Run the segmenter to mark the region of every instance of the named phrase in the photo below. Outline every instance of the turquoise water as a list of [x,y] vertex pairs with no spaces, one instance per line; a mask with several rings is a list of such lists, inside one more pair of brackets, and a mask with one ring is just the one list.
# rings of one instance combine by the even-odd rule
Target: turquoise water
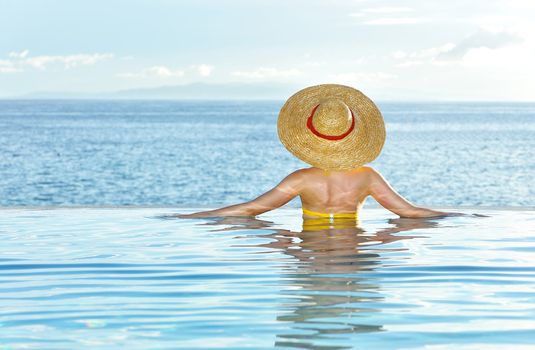
[[195,209],[151,208],[65,209],[0,209],[0,349],[209,349],[265,349],[269,348],[312,349],[534,349],[535,342],[535,212],[531,210],[464,209],[455,211],[484,214],[490,217],[454,217],[438,219],[401,219],[381,209],[365,208],[358,226],[303,228],[298,210],[280,209],[252,219],[171,219],[163,215]]
[[[249,200],[272,188],[289,173],[307,165],[294,158],[279,142],[276,128],[277,114],[285,101],[152,101],[0,100],[0,206],[100,205],[217,206]],[[534,206],[535,193],[535,103],[485,103],[451,102],[403,103],[378,101],[386,122],[387,138],[381,155],[372,163],[399,192],[413,202],[423,206]],[[370,197],[369,204],[376,204]]]

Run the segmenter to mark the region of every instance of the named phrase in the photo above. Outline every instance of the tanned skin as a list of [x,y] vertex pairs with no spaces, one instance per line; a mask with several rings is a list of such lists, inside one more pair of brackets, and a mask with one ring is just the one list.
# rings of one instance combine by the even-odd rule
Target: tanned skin
[[[277,185],[267,192],[250,201],[213,210],[194,213],[177,215],[183,218],[220,217],[229,216],[255,216],[282,206],[297,196],[301,197],[302,204],[306,209],[317,212],[352,213],[359,212],[367,197],[371,196],[385,208],[398,215],[405,218],[419,218],[464,215],[460,213],[443,212],[417,206],[410,202],[395,191],[379,172],[370,166],[363,166],[354,170],[341,172],[333,171],[326,176],[323,170],[314,167],[297,170],[286,177]],[[315,218],[310,215],[303,218]]]

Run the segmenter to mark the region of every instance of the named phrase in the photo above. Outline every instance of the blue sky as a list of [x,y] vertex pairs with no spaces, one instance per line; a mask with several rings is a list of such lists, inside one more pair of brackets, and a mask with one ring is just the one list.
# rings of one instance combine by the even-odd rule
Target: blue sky
[[304,86],[321,83],[341,83],[355,86],[373,98],[401,100],[535,100],[535,71],[532,67],[535,57],[535,1],[526,0],[418,1],[324,0],[191,1],[149,0],[144,1],[0,0],[0,98],[38,91],[103,92],[123,89],[204,82],[209,83],[243,82],[254,83],[285,83]]

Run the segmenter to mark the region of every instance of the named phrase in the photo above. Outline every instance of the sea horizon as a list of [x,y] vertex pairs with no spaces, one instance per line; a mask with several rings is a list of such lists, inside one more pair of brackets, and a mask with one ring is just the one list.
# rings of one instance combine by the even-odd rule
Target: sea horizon
[[[278,113],[284,101],[278,100],[61,100],[0,100],[0,124],[2,128],[0,176],[0,206],[77,206],[112,205],[215,206],[247,201],[270,189],[292,171],[309,166],[291,155],[278,140],[276,127]],[[535,103],[471,102],[394,102],[377,101],[386,123],[387,137],[381,155],[369,165],[379,170],[396,190],[416,204],[432,206],[464,206],[521,207],[534,205],[535,190],[527,184],[535,182],[535,161],[531,155],[535,145]],[[365,206],[377,206],[376,202],[370,197]],[[296,199],[287,205],[294,207],[300,205]]]

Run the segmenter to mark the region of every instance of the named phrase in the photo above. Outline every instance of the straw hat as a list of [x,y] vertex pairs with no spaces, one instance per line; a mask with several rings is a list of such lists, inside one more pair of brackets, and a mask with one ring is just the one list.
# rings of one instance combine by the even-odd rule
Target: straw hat
[[278,116],[278,135],[283,145],[296,157],[315,167],[327,170],[348,170],[357,168],[375,159],[379,155],[384,144],[386,135],[383,117],[375,104],[359,90],[347,86],[334,84],[323,84],[305,88],[292,95],[283,106]]

